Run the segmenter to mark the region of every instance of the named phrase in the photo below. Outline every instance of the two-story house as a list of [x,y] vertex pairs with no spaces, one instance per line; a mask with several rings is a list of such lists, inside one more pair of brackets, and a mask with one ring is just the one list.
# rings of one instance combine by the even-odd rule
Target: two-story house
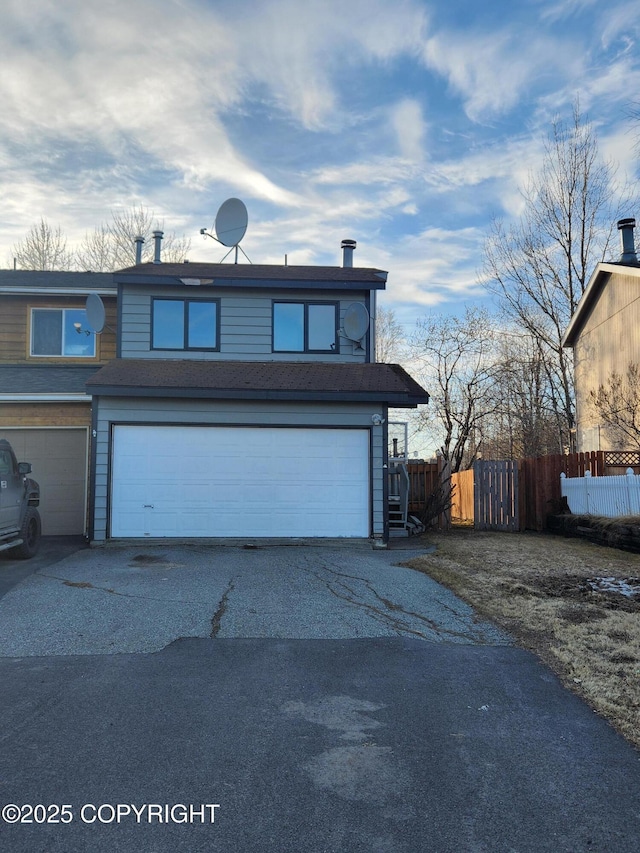
[[[640,263],[636,254],[634,237],[635,219],[629,218],[618,221],[621,238],[621,254],[619,260],[599,263],[592,274],[564,336],[563,345],[573,350],[576,410],[577,451],[582,452],[597,450],[615,450],[620,448],[620,437],[602,419],[592,401],[592,392],[597,392],[600,386],[608,387],[613,373],[625,378],[630,365],[640,365]],[[622,449],[631,449],[623,443]]]
[[[116,290],[111,274],[55,271],[0,270],[0,436],[10,441],[19,459],[32,462],[33,475],[42,488],[40,510],[44,535],[85,534],[87,521],[88,473],[91,415],[91,399],[84,384],[100,365],[115,357]],[[90,293],[99,293],[105,306],[108,326],[99,337],[89,328],[85,306]]]
[[350,266],[350,246],[343,267],[328,267],[156,262],[140,264],[113,274],[118,291],[118,356],[89,379],[87,387],[93,398],[93,477],[90,537],[95,544],[113,538],[206,537],[354,537],[387,541],[386,481],[388,408],[414,407],[428,401],[428,394],[399,366],[373,362],[376,294],[386,286],[386,272]]

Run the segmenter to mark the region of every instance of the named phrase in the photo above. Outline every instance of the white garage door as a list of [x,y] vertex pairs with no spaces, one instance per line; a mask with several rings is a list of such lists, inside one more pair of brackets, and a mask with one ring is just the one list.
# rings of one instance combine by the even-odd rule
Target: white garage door
[[271,428],[116,426],[113,432],[111,523],[112,537],[368,537],[369,531],[369,435],[368,430]]
[[47,429],[23,428],[1,430],[1,435],[10,441],[19,461],[29,461],[32,465],[32,478],[39,483],[41,495],[39,511],[42,519],[42,531],[44,535],[82,535],[85,531],[86,492],[87,484],[87,430],[83,428],[57,428]]

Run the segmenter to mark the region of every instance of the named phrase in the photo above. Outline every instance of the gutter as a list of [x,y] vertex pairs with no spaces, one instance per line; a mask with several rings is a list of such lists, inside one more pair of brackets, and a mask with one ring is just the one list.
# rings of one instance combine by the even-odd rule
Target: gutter
[[91,402],[91,395],[78,393],[74,394],[37,394],[0,394],[0,402]]
[[0,285],[0,293],[19,295],[41,294],[46,295],[52,294],[57,295],[77,296],[88,295],[91,293],[112,297],[117,296],[117,290],[114,288],[110,289],[102,288],[90,288],[84,287],[80,288],[42,287],[33,286],[29,287],[4,286]]

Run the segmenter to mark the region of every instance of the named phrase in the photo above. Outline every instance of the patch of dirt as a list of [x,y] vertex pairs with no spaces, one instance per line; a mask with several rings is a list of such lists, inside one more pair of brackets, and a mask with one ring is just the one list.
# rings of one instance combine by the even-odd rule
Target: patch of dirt
[[[629,597],[624,594],[613,589],[599,588],[602,578],[587,578],[577,575],[573,576],[534,578],[531,583],[536,586],[542,595],[559,598],[575,600],[588,605],[593,605],[597,608],[603,608],[613,610],[621,610],[632,613],[640,611],[640,598],[635,596]],[[634,579],[620,578],[619,583],[628,585]]]
[[435,552],[410,561],[407,566],[424,572],[454,591],[480,613],[508,631],[522,646],[535,652],[561,679],[567,687],[577,692],[634,744],[640,746],[640,556],[574,539],[535,533],[518,534],[481,532],[466,528],[439,534],[429,534],[422,538],[437,547]]

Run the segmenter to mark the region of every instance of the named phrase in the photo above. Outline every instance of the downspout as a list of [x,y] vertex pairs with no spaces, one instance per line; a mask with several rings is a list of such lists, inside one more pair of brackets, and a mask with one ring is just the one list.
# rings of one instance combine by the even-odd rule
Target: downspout
[[92,396],[91,405],[90,449],[90,468],[88,504],[88,514],[87,537],[89,544],[94,540],[95,532],[95,499],[96,477],[97,436],[99,396]]
[[376,328],[377,306],[377,294],[375,290],[371,290],[369,293],[369,307],[370,320],[368,344],[368,356],[367,360],[372,363],[376,362]]
[[388,406],[384,405],[382,412],[383,421],[382,426],[382,439],[383,443],[382,452],[382,475],[383,479],[382,484],[383,516],[383,531],[382,538],[375,538],[373,547],[377,549],[384,549],[388,548],[389,538],[389,472],[388,446]]

